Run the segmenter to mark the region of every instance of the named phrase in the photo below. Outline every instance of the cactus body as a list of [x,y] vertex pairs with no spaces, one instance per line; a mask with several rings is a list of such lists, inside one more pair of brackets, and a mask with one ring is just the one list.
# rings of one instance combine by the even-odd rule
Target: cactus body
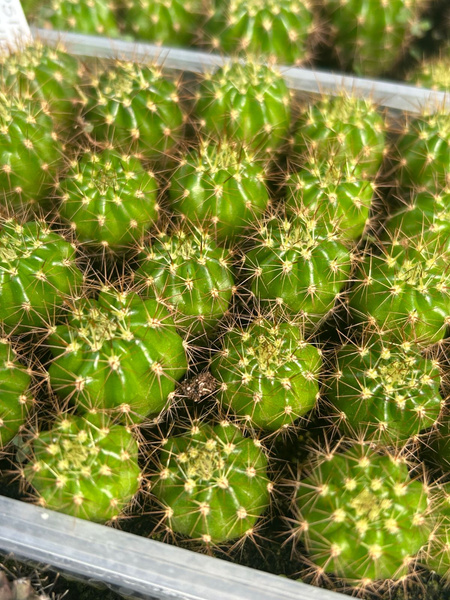
[[14,95],[10,96],[0,92],[0,202],[3,206],[16,208],[25,203],[35,203],[41,200],[52,184],[55,173],[62,155],[62,149],[55,135],[53,120],[49,115],[46,107],[37,101]]
[[0,342],[0,452],[14,437],[19,431],[26,421],[29,410],[33,402],[33,398],[30,389],[31,377],[25,368],[19,363],[11,346],[7,341],[2,339]]
[[141,240],[145,232],[156,220],[158,207],[157,203],[158,185],[152,172],[145,170],[138,158],[120,154],[112,149],[99,153],[86,152],[79,162],[74,161],[64,179],[59,183],[58,194],[61,198],[60,215],[69,222],[79,241],[94,246],[108,248],[114,251],[123,250]]
[[75,262],[75,249],[57,233],[52,232],[46,224],[34,221],[22,226],[12,220],[4,221],[0,236],[0,308],[2,325],[18,334],[32,327],[48,327],[52,323],[67,297],[76,293],[84,277]]
[[123,295],[105,290],[100,293],[98,300],[77,300],[68,310],[67,323],[56,327],[49,337],[48,344],[54,356],[49,370],[50,382],[55,392],[63,398],[70,398],[78,405],[80,410],[105,409],[137,422],[141,421],[150,413],[157,414],[167,405],[169,396],[174,390],[176,381],[182,377],[188,368],[182,339],[176,332],[173,322],[166,309],[154,300],[143,300],[135,294]]
[[223,342],[223,349],[212,363],[211,369],[213,374],[220,383],[220,399],[223,404],[229,407],[248,424],[268,430],[277,430],[290,425],[297,419],[303,416],[314,407],[319,394],[318,378],[322,360],[318,348],[306,342],[301,333],[301,328],[294,323],[283,322],[279,324],[260,318],[247,328],[234,327],[226,333]]
[[68,416],[58,419],[49,431],[38,431],[31,445],[31,459],[23,470],[27,481],[36,490],[38,503],[45,507],[78,517],[93,521],[103,522],[117,518],[138,490],[140,486],[141,473],[138,464],[138,446],[131,433],[127,428],[113,423],[103,415],[93,414],[83,417]]
[[438,419],[443,401],[439,391],[441,379],[438,365],[432,360],[423,357],[418,349],[408,342],[401,344],[384,343],[380,338],[375,337],[360,345],[346,344],[336,353],[334,370],[328,382],[327,395],[333,405],[332,414],[336,417],[339,428],[348,436],[369,439],[389,445],[404,443],[411,437],[434,424]]
[[314,29],[314,19],[310,2],[303,0],[252,0],[248,1],[240,0],[232,0],[228,3],[218,0],[211,11],[211,17],[206,26],[206,31],[211,40],[211,44],[215,49],[224,51],[228,54],[235,54],[240,51],[259,58],[263,57],[271,62],[277,62],[284,65],[293,64],[300,64],[308,60],[308,36]]
[[132,150],[142,151],[146,157],[159,157],[170,150],[181,137],[184,120],[179,101],[177,85],[163,76],[159,68],[150,66],[141,67],[135,63],[119,62],[112,67],[101,73],[97,79],[91,81],[88,102],[85,111],[85,117],[92,136],[99,143],[111,144],[115,149],[119,148],[127,153]]
[[244,233],[254,219],[260,216],[269,205],[269,197],[265,182],[265,173],[263,168],[255,157],[244,148],[224,141],[219,145],[203,142],[198,152],[194,151],[181,160],[179,167],[171,179],[170,194],[174,210],[184,216],[187,221],[207,228],[220,240],[233,240]]
[[34,18],[36,25],[48,29],[55,29],[61,31],[70,31],[92,35],[98,35],[110,37],[119,37],[119,32],[115,12],[114,4],[112,2],[103,0],[52,0],[48,4],[36,8]]
[[420,65],[418,69],[411,74],[410,81],[421,87],[438,91],[450,91],[450,46],[447,46],[442,52],[440,56],[435,58],[426,60]]
[[141,265],[136,274],[136,281],[146,287],[148,294],[162,299],[177,310],[176,324],[183,328],[189,328],[191,333],[196,334],[211,330],[226,312],[234,291],[234,279],[231,271],[232,259],[231,252],[216,245],[209,235],[197,228],[190,231],[179,230],[171,235],[163,233],[152,244],[148,249],[144,248],[140,256]]
[[247,535],[251,535],[259,517],[269,506],[269,492],[271,485],[267,477],[267,459],[260,445],[251,439],[245,438],[235,426],[226,422],[214,427],[207,425],[195,425],[184,435],[170,438],[161,449],[159,472],[153,478],[152,491],[164,509],[167,526],[175,532],[208,543],[219,543]]
[[217,137],[225,135],[248,144],[255,149],[276,150],[286,139],[290,122],[290,92],[281,74],[274,69],[264,65],[259,65],[249,62],[244,65],[239,62],[233,62],[204,77],[198,89],[196,111],[201,125],[206,133]]
[[334,573],[352,584],[369,586],[378,580],[397,579],[407,574],[409,564],[429,538],[431,529],[427,521],[427,494],[425,484],[410,479],[407,464],[399,458],[379,454],[361,445],[357,445],[340,454],[332,452],[321,460],[309,464],[307,476],[298,482],[296,501],[299,514],[299,528],[303,533],[307,551],[312,562],[327,573]]
[[332,310],[350,276],[351,266],[350,252],[336,237],[335,232],[313,222],[299,218],[284,221],[274,217],[260,228],[253,248],[246,253],[243,274],[251,278],[251,293],[264,305],[279,306],[289,314],[305,316],[307,323],[314,325]]

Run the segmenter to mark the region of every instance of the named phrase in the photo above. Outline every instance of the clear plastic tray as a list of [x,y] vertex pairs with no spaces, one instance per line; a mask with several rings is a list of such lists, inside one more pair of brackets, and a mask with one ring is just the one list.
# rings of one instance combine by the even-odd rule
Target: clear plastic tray
[[[39,563],[49,564],[60,570],[84,579],[99,581],[111,586],[124,595],[145,599],[234,600],[337,600],[346,596],[200,554],[44,509],[0,496],[0,549]],[[430,110],[444,109],[450,112],[450,95],[405,85],[295,68],[281,68],[290,87],[296,90],[316,94],[335,94],[343,90],[365,96],[388,108],[415,113],[426,107]],[[126,59],[141,62],[155,60],[169,68],[185,71],[199,72],[221,66],[227,58],[201,52],[107,39],[99,37],[34,29],[33,34],[51,45],[62,41],[68,51],[76,55]]]

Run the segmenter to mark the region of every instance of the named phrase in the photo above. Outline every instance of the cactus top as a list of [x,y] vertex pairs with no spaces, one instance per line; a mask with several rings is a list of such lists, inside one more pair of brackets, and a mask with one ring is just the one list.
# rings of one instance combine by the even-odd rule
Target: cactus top
[[238,428],[226,421],[216,426],[194,424],[184,435],[167,439],[161,449],[157,474],[153,478],[152,491],[164,509],[165,523],[173,531],[207,543],[219,543],[253,533],[255,524],[260,516],[269,506],[269,495],[272,485],[267,476],[267,459],[261,445],[257,440],[245,438]]
[[410,77],[410,81],[421,87],[441,91],[450,91],[450,45],[443,52],[441,56],[436,58],[424,61],[417,71],[413,72]]
[[358,444],[342,453],[331,452],[317,462],[313,460],[307,468],[307,476],[297,482],[296,503],[299,514],[298,527],[304,537],[307,551],[313,563],[328,573],[333,573],[356,585],[367,585],[381,579],[398,579],[408,572],[408,565],[427,541],[432,531],[427,519],[428,502],[426,486],[422,482],[410,479],[407,462],[400,457],[378,454],[369,448]]
[[118,37],[119,33],[118,26],[116,20],[114,4],[115,3],[103,0],[51,0],[48,6],[43,6],[41,12],[37,15],[39,22],[48,27],[50,24],[52,28],[62,31],[71,30],[79,33],[83,33],[93,35],[102,35],[110,37]]

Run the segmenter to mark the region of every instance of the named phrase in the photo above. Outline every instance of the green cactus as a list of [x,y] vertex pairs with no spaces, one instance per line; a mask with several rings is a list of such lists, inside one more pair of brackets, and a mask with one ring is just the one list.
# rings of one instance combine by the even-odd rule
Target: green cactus
[[37,0],[32,0],[29,7],[24,8],[26,13],[31,12],[34,24],[39,27],[64,31],[71,31],[91,35],[100,35],[114,38],[119,36],[119,32],[114,2],[102,0],[51,0],[38,6]]
[[369,100],[344,94],[334,97],[330,96],[321,98],[318,102],[308,106],[306,110],[301,113],[296,125],[296,130],[293,140],[293,151],[303,163],[310,161],[311,157],[320,162],[332,159],[335,166],[347,169],[350,164],[352,175],[364,179],[376,176],[382,164],[386,144],[385,135],[386,126],[383,117],[378,111],[377,107]]
[[166,309],[154,300],[143,300],[134,293],[125,294],[106,289],[99,294],[98,300],[85,299],[75,300],[69,304],[66,323],[56,326],[48,337],[47,344],[54,356],[49,369],[50,383],[55,392],[64,399],[70,398],[80,410],[106,410],[133,422],[140,422],[149,414],[159,414],[170,402],[177,380],[183,376],[188,368],[183,340],[176,332],[172,319]]
[[67,297],[76,293],[83,280],[83,275],[76,265],[75,248],[61,236],[51,230],[49,226],[43,222],[35,221],[21,225],[13,220],[3,221],[0,233],[0,302],[1,324],[7,329],[19,334],[33,328],[48,328],[60,311]]
[[428,248],[422,244],[411,243],[407,248],[393,239],[393,242],[379,247],[377,254],[373,249],[366,253],[353,279],[354,283],[349,296],[349,303],[355,322],[384,330],[384,334],[400,341],[407,340],[427,344],[439,341],[445,336],[446,325],[450,323],[450,274],[447,256],[432,247]]
[[235,54],[240,51],[253,56],[282,64],[301,64],[309,59],[309,38],[316,28],[311,3],[307,0],[232,0],[225,2],[219,0],[214,3],[210,13],[210,18],[205,27],[207,36],[210,40],[209,44],[215,49],[230,54]]
[[436,525],[429,543],[423,555],[422,563],[430,570],[443,577],[445,585],[447,584],[450,577],[450,484],[442,483],[434,486],[431,490],[431,508]]
[[253,220],[262,215],[270,201],[266,183],[266,176],[263,164],[244,146],[224,140],[219,145],[207,141],[202,141],[199,149],[182,156],[178,166],[170,181],[170,193],[173,209],[185,217],[188,222],[207,228],[212,231],[219,241],[233,241],[237,236],[242,236]]
[[25,423],[30,409],[34,401],[31,388],[30,390],[31,380],[30,371],[20,364],[17,359],[15,351],[7,339],[1,337],[0,342],[0,453],[19,431]]
[[320,573],[333,573],[350,584],[367,588],[384,579],[398,580],[406,575],[415,556],[430,537],[431,529],[427,513],[428,505],[427,486],[419,481],[410,479],[407,461],[400,456],[378,454],[368,446],[357,444],[343,452],[330,451],[321,456],[313,456],[306,468],[306,476],[296,483],[296,506],[298,510],[298,531],[304,540],[310,561]]
[[332,372],[326,383],[326,393],[332,405],[331,412],[340,430],[348,436],[369,439],[383,444],[392,445],[404,443],[411,437],[436,423],[444,401],[440,394],[440,373],[439,364],[436,360],[424,357],[418,348],[406,341],[400,344],[386,342],[376,335],[359,344],[347,343],[337,351]]
[[202,0],[189,0],[184,2],[180,0],[124,0],[125,20],[125,31],[130,31],[137,39],[152,42],[159,45],[176,46],[190,46],[197,37],[203,19],[204,8]]
[[125,152],[140,151],[148,158],[159,158],[173,148],[182,136],[184,119],[180,104],[178,84],[164,77],[159,66],[143,66],[130,62],[117,61],[114,65],[91,79],[84,116],[89,133],[98,144],[110,145]]
[[234,326],[229,328],[224,336],[222,349],[214,359],[211,366],[211,371],[220,384],[219,396],[221,403],[230,408],[249,425],[273,431],[288,427],[314,407],[319,396],[319,374],[322,362],[320,349],[305,340],[299,325],[294,322],[273,322],[262,317],[257,319],[247,327]]
[[113,150],[107,150],[102,153],[86,151],[79,161],[72,162],[69,170],[58,186],[58,195],[61,200],[59,212],[62,217],[69,222],[79,241],[86,245],[117,251],[124,250],[141,240],[147,230],[156,220],[158,212],[158,185],[153,173],[145,169],[137,157],[123,154]]
[[26,94],[16,95],[0,92],[0,205],[8,209],[36,203],[41,200],[50,189],[52,183],[62,155],[62,149],[54,129],[54,123],[48,112],[48,108],[40,102],[29,98]]
[[314,326],[333,309],[350,277],[352,259],[350,251],[338,240],[336,231],[312,220],[297,217],[290,221],[273,216],[260,226],[252,248],[246,252],[242,274],[251,281],[251,293],[265,306],[277,306],[288,314],[302,316],[308,326]]
[[414,71],[409,75],[409,81],[421,87],[438,91],[450,92],[450,44],[442,50],[440,55],[431,59],[424,60],[422,64]]
[[426,0],[388,0],[347,0],[343,2],[339,0],[321,0],[319,5],[331,31],[333,48],[343,69],[353,70],[359,74],[367,76],[376,76],[391,70],[399,59],[403,51],[414,35],[418,34],[426,27],[426,23],[420,21],[420,13],[426,6]]
[[29,96],[35,99],[48,103],[48,111],[54,119],[56,125],[66,126],[72,123],[83,100],[80,88],[80,83],[83,72],[83,68],[80,62],[74,57],[59,49],[44,46],[39,42],[34,42],[32,46],[27,46],[23,50],[0,56],[0,86],[10,93],[19,93],[25,97]]
[[436,465],[443,474],[447,475],[450,471],[450,417],[447,411],[439,423],[439,426],[435,430],[431,432],[429,438],[425,440],[425,452],[430,463]]
[[340,237],[347,240],[355,240],[361,236],[367,226],[375,187],[373,183],[354,174],[354,164],[350,163],[338,165],[332,159],[322,162],[312,161],[306,164],[301,170],[287,176],[287,193],[286,206],[288,214],[302,215],[306,218],[319,220],[324,219],[338,229]]
[[260,443],[256,440],[244,437],[237,427],[227,422],[214,426],[194,423],[183,435],[170,437],[161,447],[159,463],[156,468],[157,472],[152,479],[152,492],[161,505],[166,527],[175,532],[207,544],[217,544],[252,534],[259,518],[269,506],[272,485],[267,476],[267,459]]
[[197,94],[196,112],[202,129],[209,135],[221,138],[225,135],[245,143],[258,150],[274,151],[286,141],[290,124],[291,108],[291,97],[290,92],[281,74],[274,68],[249,61],[245,65],[237,61],[233,61],[214,72],[206,74],[199,87]]
[[391,150],[391,156],[394,166],[398,183],[405,188],[412,188],[420,191],[424,190],[439,193],[444,189],[450,187],[450,120],[448,114],[444,111],[438,111],[437,113],[428,115],[424,114],[419,117],[406,117],[405,125],[402,134]]
[[116,519],[127,506],[140,487],[141,474],[138,462],[138,445],[129,429],[115,423],[104,415],[91,414],[83,417],[67,416],[59,417],[49,430],[37,432],[27,448],[30,458],[23,471],[26,482],[35,489],[37,503],[47,508],[92,521],[104,522]]
[[189,230],[178,229],[172,233],[162,232],[148,248],[143,248],[139,256],[140,266],[135,275],[136,282],[143,287],[146,294],[163,300],[176,310],[176,322],[179,327],[189,329],[190,333],[195,335],[211,331],[226,312],[234,292],[234,280],[232,272],[232,255],[230,251],[219,246],[212,240],[211,236],[200,229],[193,228]]

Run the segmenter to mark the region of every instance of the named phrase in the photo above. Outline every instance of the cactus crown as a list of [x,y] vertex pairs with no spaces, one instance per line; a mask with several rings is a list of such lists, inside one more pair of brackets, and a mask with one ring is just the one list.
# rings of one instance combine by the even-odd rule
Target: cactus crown
[[230,86],[235,88],[240,95],[247,95],[248,89],[255,88],[264,92],[264,88],[268,88],[279,81],[283,79],[281,74],[277,69],[251,61],[244,64],[236,61],[225,65],[220,69],[220,76],[217,78],[217,72],[213,72],[205,74],[205,79],[209,79],[213,80],[215,84],[216,96],[220,97],[222,87],[230,88]]
[[3,222],[0,238],[0,260],[4,263],[13,263],[23,258],[29,258],[32,254],[32,252],[46,243],[39,238],[40,234],[44,236],[52,232],[45,222],[40,221],[39,235],[38,234],[31,242],[27,235],[23,235],[25,228],[16,221],[11,218]]
[[255,159],[255,155],[250,149],[244,146],[225,139],[218,144],[213,144],[209,141],[202,140],[198,153],[194,154],[197,163],[196,170],[199,173],[207,172],[214,174],[223,169],[232,172],[240,173],[238,172],[243,169],[243,163],[252,163]]
[[115,102],[120,102],[128,106],[130,102],[130,94],[135,95],[138,91],[147,89],[150,81],[156,81],[163,78],[162,71],[157,67],[153,65],[147,65],[143,67],[135,63],[127,61],[116,61],[114,69],[108,69],[101,77],[101,86],[98,78],[91,79],[91,85],[98,90],[99,96],[99,102],[103,102],[103,97],[106,99],[112,98]]
[[334,240],[338,238],[336,231],[332,228],[328,230],[325,226],[325,223],[318,223],[312,218],[301,216],[300,215],[291,220],[285,219],[281,221],[276,217],[271,218],[268,222],[259,229],[259,234],[263,239],[262,246],[270,248],[274,245],[274,241],[272,237],[272,226],[275,225],[277,234],[279,234],[279,238],[276,245],[284,252],[295,248],[306,259],[310,258],[312,250],[320,245],[321,241],[325,239]]

